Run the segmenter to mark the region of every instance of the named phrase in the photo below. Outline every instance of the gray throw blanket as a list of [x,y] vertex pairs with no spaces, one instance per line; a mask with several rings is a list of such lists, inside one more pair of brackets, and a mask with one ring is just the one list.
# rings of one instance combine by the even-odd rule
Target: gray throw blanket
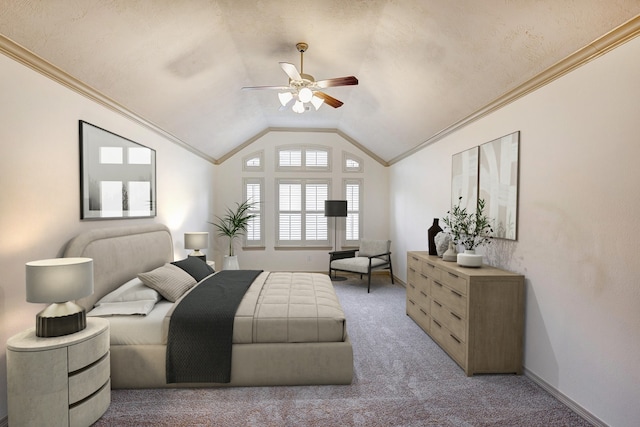
[[176,307],[170,319],[166,358],[166,383],[203,382],[229,383],[231,379],[231,361],[233,326],[236,311],[246,291],[262,270],[224,270],[198,284]]

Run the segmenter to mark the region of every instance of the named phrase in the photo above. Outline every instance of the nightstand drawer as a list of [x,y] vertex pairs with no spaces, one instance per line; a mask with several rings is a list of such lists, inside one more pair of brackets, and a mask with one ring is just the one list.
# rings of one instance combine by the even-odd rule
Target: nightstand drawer
[[467,309],[467,300],[466,295],[448,287],[437,281],[434,281],[432,285],[432,299],[437,301],[446,306],[451,310],[463,317],[466,317]]
[[446,271],[442,271],[441,275],[440,280],[445,284],[456,291],[466,296],[468,292],[468,286],[466,278],[461,277],[454,273]]
[[431,313],[432,318],[436,320],[448,329],[462,341],[466,341],[466,320],[458,314],[448,309],[448,307],[444,306],[437,300],[433,300],[430,313]]
[[108,408],[110,403],[110,379],[95,395],[79,404],[72,406],[69,410],[69,427],[85,427],[91,425],[101,417]]
[[98,390],[108,381],[110,374],[110,361],[109,352],[105,357],[89,368],[81,371],[69,377],[69,404],[71,405],[89,396]]
[[74,372],[94,363],[105,355],[109,349],[109,331],[105,330],[94,338],[69,346],[68,351],[69,362],[68,363],[68,372]]

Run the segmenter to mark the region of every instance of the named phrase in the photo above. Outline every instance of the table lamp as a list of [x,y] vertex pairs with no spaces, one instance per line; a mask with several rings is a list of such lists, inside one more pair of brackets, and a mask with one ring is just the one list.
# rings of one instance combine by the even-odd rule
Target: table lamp
[[194,249],[194,251],[188,255],[190,256],[194,256],[199,258],[206,262],[206,255],[199,250],[204,249],[208,247],[208,232],[186,232],[184,235],[185,249]]
[[93,277],[93,258],[57,258],[35,261],[26,263],[26,301],[34,303],[52,303],[36,315],[36,337],[54,337],[71,334],[86,329],[86,310],[72,301],[92,294],[94,286]]

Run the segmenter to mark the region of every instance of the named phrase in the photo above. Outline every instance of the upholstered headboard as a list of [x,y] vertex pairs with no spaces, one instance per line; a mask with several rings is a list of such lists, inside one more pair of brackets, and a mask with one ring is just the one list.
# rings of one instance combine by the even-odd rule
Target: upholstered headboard
[[71,240],[67,245],[64,251],[63,257],[86,257],[94,259],[94,293],[76,302],[89,311],[100,298],[134,277],[139,273],[148,271],[173,261],[173,245],[170,230],[164,225],[158,224],[150,225],[97,229],[82,233]]

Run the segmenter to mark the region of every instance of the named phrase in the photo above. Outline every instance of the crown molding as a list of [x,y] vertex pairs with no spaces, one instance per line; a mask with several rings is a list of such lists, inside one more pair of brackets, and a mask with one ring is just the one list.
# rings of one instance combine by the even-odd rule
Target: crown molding
[[579,67],[597,58],[640,35],[640,14],[616,28],[543,71],[524,83],[504,94],[477,111],[435,134],[428,139],[412,149],[390,160],[387,164],[392,165],[408,157],[451,134],[489,114],[494,112],[511,103],[565,75]]
[[20,63],[62,85],[91,100],[129,119],[138,124],[143,126],[196,155],[210,162],[215,164],[215,159],[198,150],[151,122],[125,107],[116,101],[106,96],[97,90],[74,77],[27,49],[1,34],[0,35],[0,52]]

